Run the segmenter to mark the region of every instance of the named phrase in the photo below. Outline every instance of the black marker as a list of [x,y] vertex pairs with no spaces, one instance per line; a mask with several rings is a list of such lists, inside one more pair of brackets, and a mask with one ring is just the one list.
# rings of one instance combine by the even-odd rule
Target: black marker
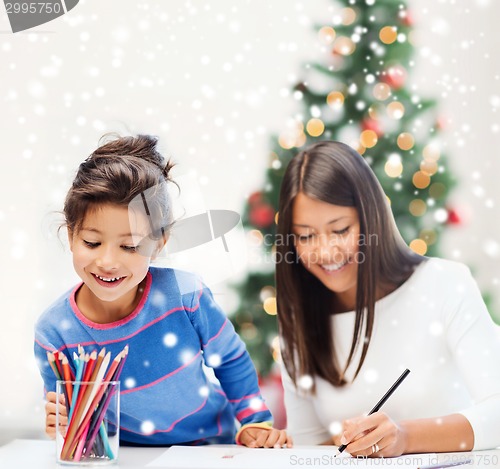
[[[401,383],[408,375],[411,371],[407,368],[380,400],[371,410],[368,414],[368,416],[378,411],[397,388]],[[342,445],[338,448],[339,454],[343,452],[347,446],[347,444]]]

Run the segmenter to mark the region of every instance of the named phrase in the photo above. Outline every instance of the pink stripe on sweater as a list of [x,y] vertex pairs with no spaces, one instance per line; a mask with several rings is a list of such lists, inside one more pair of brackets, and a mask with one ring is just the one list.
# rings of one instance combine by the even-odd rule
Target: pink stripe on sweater
[[228,319],[226,319],[223,324],[219,330],[213,337],[208,340],[206,344],[203,344],[204,349],[210,342],[211,342],[217,338],[222,332],[228,323]]
[[[96,345],[102,346],[107,344],[116,343],[128,340],[146,329],[152,326],[166,317],[173,313],[186,310],[190,312],[196,311],[199,307],[199,300],[204,292],[200,291],[198,297],[198,301],[195,307],[179,307],[173,308],[154,320],[147,324],[146,324],[136,331],[126,336],[116,339],[98,342],[96,341],[81,342],[73,344],[65,344],[58,349],[60,351],[71,348],[75,348],[79,345],[83,346]],[[54,347],[48,347],[35,338],[36,343],[45,350],[50,351],[54,351]],[[79,287],[77,285],[71,296],[73,297]],[[111,324],[116,327],[120,321]],[[122,319],[122,321],[126,320],[129,317]],[[75,302],[75,308],[79,311],[77,307]],[[145,294],[144,301],[145,301],[146,295]],[[143,306],[142,299],[141,301]]]
[[173,371],[162,377],[161,377],[154,381],[145,385],[119,392],[122,394],[127,394],[141,390],[146,389],[153,386],[166,379],[174,375],[182,370],[187,367],[196,360],[196,358],[202,354],[200,350],[190,361]]
[[260,397],[260,392],[256,392],[256,393],[249,395],[247,395],[243,397],[242,398],[229,400],[230,403],[238,403],[246,399],[249,399],[255,397]]
[[245,418],[255,414],[259,412],[267,411],[269,409],[264,405],[266,404],[262,403],[262,406],[258,409],[247,408],[238,413],[237,412],[236,418],[240,421],[241,421]]
[[200,406],[189,413],[173,422],[167,429],[159,429],[154,431],[150,433],[141,433],[127,428],[123,426],[120,426],[120,429],[127,431],[131,433],[142,435],[150,435],[158,433],[167,433],[173,430],[177,424],[181,421],[198,412],[205,406],[208,400],[208,396]]

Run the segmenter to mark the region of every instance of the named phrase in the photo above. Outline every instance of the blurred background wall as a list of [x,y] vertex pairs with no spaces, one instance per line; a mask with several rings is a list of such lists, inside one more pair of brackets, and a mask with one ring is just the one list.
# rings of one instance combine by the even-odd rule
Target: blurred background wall
[[[280,132],[298,107],[289,90],[300,79],[302,64],[324,55],[312,25],[329,21],[336,8],[331,0],[273,0],[156,2],[101,2],[85,0],[65,16],[27,32],[12,34],[4,10],[0,7],[0,153],[0,238],[4,249],[2,258],[0,352],[0,441],[13,435],[41,435],[44,422],[42,384],[32,355],[33,325],[40,313],[60,294],[78,281],[63,236],[57,238],[57,214],[78,164],[95,148],[101,135],[110,131],[156,133],[165,152],[178,163],[174,174],[194,179],[207,209],[223,208],[241,212],[247,197],[262,183],[268,160],[270,134]],[[440,99],[449,164],[460,180],[451,200],[460,220],[447,231],[443,248],[445,256],[471,264],[481,288],[494,294],[492,311],[500,311],[499,184],[500,159],[496,147],[500,137],[500,64],[496,58],[500,37],[496,18],[500,17],[500,3],[490,0],[414,0],[412,10],[415,18],[417,51],[410,79],[415,89]],[[224,282],[211,285],[219,302],[230,312],[238,300]]]

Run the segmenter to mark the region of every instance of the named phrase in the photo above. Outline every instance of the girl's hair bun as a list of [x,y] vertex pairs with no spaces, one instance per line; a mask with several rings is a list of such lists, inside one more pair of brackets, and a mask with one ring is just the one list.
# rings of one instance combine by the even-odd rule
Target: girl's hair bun
[[158,138],[150,135],[142,135],[122,137],[116,134],[107,134],[101,138],[100,145],[80,166],[65,200],[64,211],[67,227],[70,232],[78,232],[89,208],[105,204],[111,204],[130,208],[136,200],[140,200],[150,222],[152,232],[154,236],[166,234],[174,222],[170,198],[167,188],[167,183],[175,183],[170,177],[170,172],[174,164],[170,161],[166,161],[157,149]]
[[90,156],[87,160],[94,160],[100,158],[133,157],[142,159],[158,167],[161,171],[166,180],[170,180],[170,172],[174,164],[169,160],[167,162],[157,149],[158,138],[156,136],[141,134],[134,136],[121,137],[118,133],[110,133],[103,136],[100,140],[100,145]]

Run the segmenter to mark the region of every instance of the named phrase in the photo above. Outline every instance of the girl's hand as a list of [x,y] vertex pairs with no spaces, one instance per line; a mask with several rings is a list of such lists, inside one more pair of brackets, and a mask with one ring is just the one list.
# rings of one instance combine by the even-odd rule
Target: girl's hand
[[239,437],[239,441],[241,444],[251,448],[281,448],[286,445],[287,449],[293,447],[293,442],[291,436],[288,436],[285,430],[280,430],[272,428],[259,428],[250,426],[244,429],[243,429]]
[[[46,418],[46,433],[50,438],[55,439],[56,433],[56,392],[48,392],[46,396],[47,402],[45,406]],[[60,400],[60,404],[59,408],[60,412],[60,431],[64,437],[66,432],[67,422],[67,414],[63,395],[61,395]]]
[[405,451],[407,440],[407,436],[403,428],[390,419],[384,412],[376,412],[371,415],[344,421],[343,424],[344,431],[340,440],[341,444],[347,444],[346,451],[353,456],[378,457],[393,457],[402,455]]

